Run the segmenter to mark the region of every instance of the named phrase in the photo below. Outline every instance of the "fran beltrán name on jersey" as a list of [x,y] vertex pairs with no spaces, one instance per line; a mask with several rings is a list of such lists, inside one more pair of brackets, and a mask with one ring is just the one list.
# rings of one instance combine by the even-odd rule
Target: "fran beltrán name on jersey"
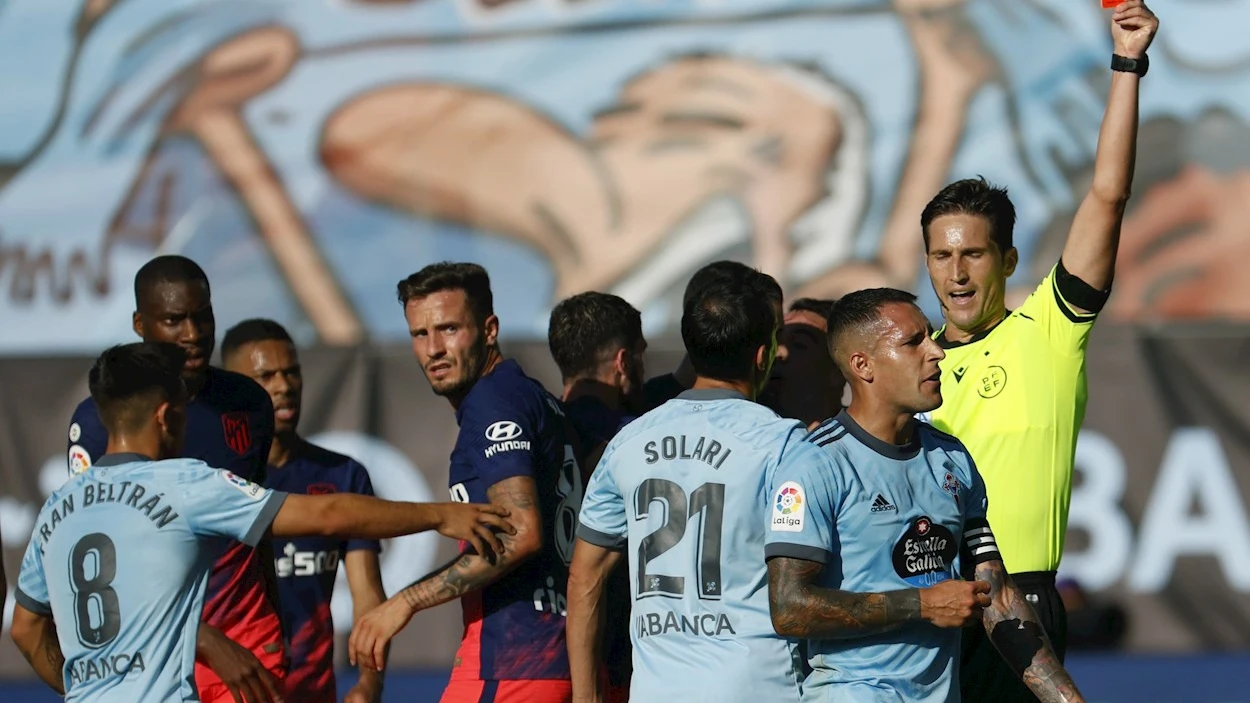
[[[77,503],[80,509],[87,509],[95,505],[119,503],[143,513],[148,518],[159,528],[163,528],[180,516],[168,505],[162,505],[163,492],[153,494],[141,484],[124,481],[118,484],[94,484],[88,483],[82,486]],[[56,527],[76,509],[75,494],[71,493],[63,498],[60,505],[51,510],[49,520],[39,526],[38,533],[42,544],[46,544]]]

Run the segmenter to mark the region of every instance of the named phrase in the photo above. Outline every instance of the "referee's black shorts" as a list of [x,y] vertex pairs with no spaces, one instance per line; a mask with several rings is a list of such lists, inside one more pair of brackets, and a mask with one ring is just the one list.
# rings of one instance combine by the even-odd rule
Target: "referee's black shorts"
[[[978,624],[963,629],[961,656],[960,683],[963,703],[1037,703],[1038,699],[1022,682],[1020,676],[1011,670],[988,637],[983,627]],[[1055,586],[1055,572],[1025,572],[1012,575],[1012,579],[1034,609],[1054,648],[1059,659],[1063,661],[1066,651],[1067,629],[1066,611]]]

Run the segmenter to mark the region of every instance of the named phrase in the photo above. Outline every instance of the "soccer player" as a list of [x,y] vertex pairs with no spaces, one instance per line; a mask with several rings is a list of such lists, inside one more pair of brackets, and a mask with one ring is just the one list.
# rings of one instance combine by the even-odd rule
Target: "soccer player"
[[[263,535],[386,538],[433,529],[452,537],[471,540],[483,550],[502,549],[492,529],[510,530],[505,509],[484,505],[395,503],[351,494],[308,496],[275,492],[194,459],[171,459],[179,455],[190,411],[182,371],[184,354],[173,345],[142,342],[110,348],[99,357],[89,375],[90,392],[110,440],[91,471],[77,474],[48,498],[35,521],[38,526],[23,558],[11,635],[40,678],[71,702],[199,701],[194,681],[195,642],[210,569],[226,540],[255,545]],[[249,703],[279,694],[272,689],[243,691]]]
[[[929,417],[935,427],[962,439],[983,471],[991,514],[1006,567],[1036,607],[1061,659],[1066,651],[1066,616],[1054,583],[1066,534],[1076,442],[1087,404],[1085,354],[1091,328],[1109,296],[1125,204],[1130,194],[1137,141],[1139,84],[1147,66],[1146,51],[1158,29],[1158,20],[1140,0],[1127,0],[1116,7],[1110,20],[1114,51],[1108,101],[1101,128],[1091,186],[1075,215],[1061,258],[1029,298],[1014,311],[1007,311],[1003,293],[1019,259],[1013,245],[1015,210],[1005,191],[980,180],[963,180],[947,186],[924,208],[921,219],[929,276],[946,322],[936,337],[947,352],[941,367],[945,402]],[[982,632],[970,628],[965,634],[961,672],[964,700],[973,703],[1011,703],[1037,700],[1016,680]]]
[[773,278],[737,263],[684,302],[681,335],[698,376],[692,389],[625,426],[607,447],[590,480],[582,510],[569,584],[568,647],[576,701],[602,701],[600,669],[606,585],[626,549],[632,598],[631,627],[634,657],[630,695],[634,701],[799,701],[800,684],[794,656],[797,643],[776,636],[769,621],[763,548],[770,478],[792,447],[805,447],[810,455],[820,454],[802,442],[804,427],[753,401],[769,375],[781,316],[781,289]]
[[[313,536],[288,539],[275,552],[280,612],[288,643],[291,666],[285,681],[285,696],[306,703],[338,703],[334,670],[334,626],[331,614],[331,603],[338,566],[342,559],[351,591],[354,616],[358,618],[385,600],[378,555],[381,547],[378,541]],[[274,408],[274,439],[269,453],[266,487],[286,493],[320,495],[346,493],[374,496],[367,469],[353,459],[312,444],[297,434],[302,404],[303,377],[297,351],[288,331],[275,321],[253,317],[234,326],[222,337],[221,352],[225,369],[251,377],[267,391]],[[345,698],[346,703],[364,703],[379,700],[383,684],[380,671],[362,668],[358,681]]]
[[801,298],[792,302],[778,334],[778,349],[770,380],[761,394],[759,402],[774,410],[783,417],[797,419],[810,429],[839,413],[845,382],[830,357],[826,343],[827,321],[835,303],[831,300]]
[[[266,463],[273,435],[274,413],[267,394],[252,379],[209,366],[215,343],[215,325],[209,281],[201,268],[187,257],[170,255],[155,257],[139,269],[134,280],[136,310],[133,315],[133,331],[145,341],[175,343],[185,351],[184,380],[192,400],[188,403],[187,434],[182,456],[203,461],[210,467],[226,470],[246,480],[264,485]],[[206,703],[230,703],[242,686],[257,691],[272,685],[259,679],[284,679],[288,662],[276,603],[277,599],[270,546],[266,538],[253,547],[237,542],[224,549],[210,576],[202,620],[209,626],[201,628],[196,670],[200,699]],[[70,475],[86,470],[105,453],[109,438],[92,398],[85,399],[75,410],[68,430]]]
[[[767,548],[771,615],[778,634],[806,638],[812,672],[804,682],[804,701],[946,703],[960,700],[955,675],[960,638],[958,629],[980,620],[1002,655],[1043,701],[1083,700],[1052,650],[1035,613],[1003,567],[986,514],[984,486],[970,456],[959,441],[913,418],[916,413],[932,410],[942,402],[939,365],[943,354],[912,294],[891,289],[867,289],[841,298],[829,322],[830,351],[851,387],[851,406],[807,435],[807,442],[826,451],[828,462],[783,465],[776,473]],[[975,580],[959,580],[956,563],[975,576]]]
[[487,502],[509,509],[517,534],[504,539],[505,549],[497,558],[465,550],[456,560],[390,598],[355,623],[349,644],[353,663],[380,669],[386,645],[417,611],[460,598],[465,630],[442,702],[562,703],[571,697],[564,630],[568,563],[583,489],[574,436],[567,428],[560,403],[513,360],[504,360],[498,341],[499,327],[487,272],[477,264],[443,262],[428,266],[400,282],[397,290],[411,334],[413,350],[434,392],[450,401],[460,430],[451,457],[449,483],[453,500]]
[[[606,293],[586,292],[557,303],[550,314],[548,333],[549,348],[562,376],[565,413],[579,437],[582,451],[579,461],[587,478],[592,472],[608,443],[624,425],[633,420],[640,404],[644,374],[644,355],[647,345],[642,329],[640,312],[621,297]],[[617,570],[607,584],[608,617],[604,637],[604,660],[607,671],[607,698],[609,702],[627,700],[632,667],[629,620],[630,598],[627,570]]]
[[[645,382],[643,390],[644,410],[651,410],[676,397],[682,392],[691,388],[697,375],[687,353],[680,363],[677,369],[673,372],[654,377]],[[717,261],[702,267],[691,276],[683,293],[683,305],[691,299],[697,296],[701,288],[727,274],[732,275],[740,264],[733,261]]]

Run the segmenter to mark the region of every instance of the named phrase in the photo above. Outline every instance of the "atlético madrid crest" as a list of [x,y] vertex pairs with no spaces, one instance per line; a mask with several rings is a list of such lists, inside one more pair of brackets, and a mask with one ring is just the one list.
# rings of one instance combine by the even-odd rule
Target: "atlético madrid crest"
[[222,415],[222,421],[225,441],[228,447],[237,454],[242,455],[247,452],[251,445],[250,428],[247,412],[231,412]]

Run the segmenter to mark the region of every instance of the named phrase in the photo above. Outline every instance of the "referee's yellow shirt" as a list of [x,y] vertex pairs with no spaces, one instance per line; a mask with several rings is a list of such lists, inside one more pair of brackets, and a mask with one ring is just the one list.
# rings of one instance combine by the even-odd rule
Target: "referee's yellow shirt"
[[1076,439],[1086,410],[1087,390],[1085,355],[1087,342],[1096,314],[1076,314],[1056,283],[1056,272],[1053,268],[1027,300],[994,328],[963,343],[946,342],[936,333],[947,355],[940,365],[943,404],[929,416],[933,426],[960,439],[970,452],[985,482],[988,500],[988,517],[1008,572],[1056,571],[1062,554],[1068,518]]

